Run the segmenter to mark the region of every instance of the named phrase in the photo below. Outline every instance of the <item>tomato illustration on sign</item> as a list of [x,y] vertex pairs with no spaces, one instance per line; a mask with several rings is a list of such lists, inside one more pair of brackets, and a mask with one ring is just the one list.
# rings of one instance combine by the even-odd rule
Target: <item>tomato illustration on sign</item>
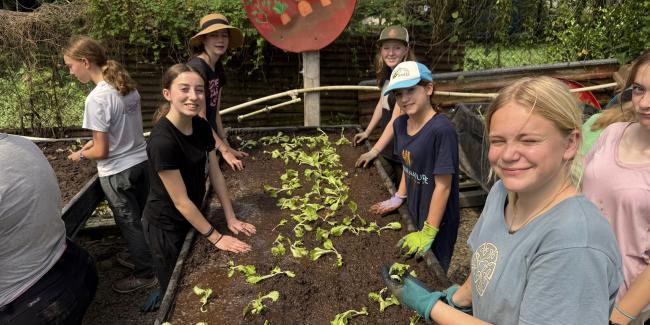
[[356,2],[355,0],[243,0],[247,15],[251,22],[265,39],[274,45],[286,51],[299,53],[306,51],[317,51],[328,45],[336,39],[347,25],[353,13]]

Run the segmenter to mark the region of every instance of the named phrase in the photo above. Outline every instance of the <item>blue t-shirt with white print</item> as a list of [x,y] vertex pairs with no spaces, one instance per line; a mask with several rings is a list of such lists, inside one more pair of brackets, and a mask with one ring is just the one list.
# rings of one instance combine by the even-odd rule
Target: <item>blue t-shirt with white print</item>
[[457,235],[460,217],[459,198],[459,173],[458,140],[454,127],[448,118],[442,114],[435,114],[415,135],[407,135],[407,122],[409,117],[405,115],[399,116],[394,123],[395,154],[401,158],[406,181],[407,193],[407,206],[414,223],[418,229],[422,229],[429,212],[432,195],[436,185],[434,175],[452,175],[451,189],[439,228],[439,232],[432,246],[433,251],[442,266],[446,271],[450,261]]
[[507,192],[502,182],[498,181],[491,189],[482,213],[467,242],[473,254],[471,262],[472,306],[474,316],[489,323],[502,325],[521,324],[607,324],[622,279],[621,259],[611,227],[595,206],[581,194],[564,200],[533,220],[513,234],[509,234],[504,215]]

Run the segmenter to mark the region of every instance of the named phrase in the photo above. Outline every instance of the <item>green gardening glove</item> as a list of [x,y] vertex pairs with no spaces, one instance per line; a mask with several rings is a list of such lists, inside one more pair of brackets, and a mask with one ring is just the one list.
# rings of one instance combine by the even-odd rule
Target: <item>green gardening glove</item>
[[417,312],[417,313],[428,321],[430,320],[430,314],[433,307],[440,299],[444,300],[445,296],[445,292],[431,292],[418,280],[407,273],[401,276],[401,282],[391,277],[388,266],[384,265],[381,270],[381,276],[391,292],[397,297],[401,304]]
[[455,303],[454,304],[453,297],[454,295],[459,288],[460,287],[456,284],[455,284],[445,290],[446,297],[445,300],[449,306],[450,306],[467,314],[472,315],[472,306],[460,306]]
[[416,253],[417,257],[421,257],[430,249],[433,242],[439,230],[439,229],[431,226],[425,220],[424,224],[423,229],[419,231],[410,233],[405,236],[398,242],[397,246],[404,255],[411,255]]

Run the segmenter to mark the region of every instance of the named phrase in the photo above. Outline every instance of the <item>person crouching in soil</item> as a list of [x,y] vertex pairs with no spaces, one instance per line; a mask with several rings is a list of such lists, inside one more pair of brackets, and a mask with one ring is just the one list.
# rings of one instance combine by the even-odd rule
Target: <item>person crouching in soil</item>
[[418,231],[410,233],[400,240],[398,246],[408,254],[422,255],[431,248],[445,272],[448,270],[457,236],[460,218],[458,177],[459,173],[458,146],[457,135],[450,120],[436,109],[430,101],[434,88],[431,71],[425,66],[414,61],[406,61],[396,66],[392,73],[389,84],[384,94],[394,92],[399,107],[407,114],[398,117],[393,124],[395,147],[395,152],[402,158],[403,170],[401,180],[398,190],[391,199],[372,205],[371,211],[380,214],[388,213],[398,208],[406,197],[409,212]]
[[393,282],[383,271],[385,281],[404,305],[417,311],[420,315],[441,325],[454,324],[607,324],[622,277],[621,268],[621,257],[611,228],[596,206],[578,192],[576,175],[580,159],[574,159],[581,143],[580,131],[582,116],[575,99],[564,84],[550,77],[523,78],[503,89],[491,105],[486,116],[486,128],[489,146],[488,159],[492,168],[501,179],[493,185],[486,201],[483,211],[468,240],[472,253],[471,274],[461,287],[454,286],[442,292],[430,292],[420,283],[408,276],[400,283]]
[[204,179],[204,169],[207,157],[209,164],[209,178],[223,208],[229,230],[236,235],[240,233],[250,236],[256,233],[255,226],[237,219],[215,154],[215,141],[211,134],[212,130],[209,123],[198,115],[205,103],[205,93],[204,82],[199,72],[187,64],[176,64],[168,69],[163,77],[163,96],[169,102],[161,106],[156,115],[157,121],[153,128],[148,143],[147,152],[151,166],[151,186],[143,218],[143,227],[147,241],[151,248],[156,271],[162,294],[167,288],[179,253],[188,230],[193,227],[218,249],[236,253],[250,252],[251,246],[232,236],[219,233],[204,216],[200,210],[205,192]]

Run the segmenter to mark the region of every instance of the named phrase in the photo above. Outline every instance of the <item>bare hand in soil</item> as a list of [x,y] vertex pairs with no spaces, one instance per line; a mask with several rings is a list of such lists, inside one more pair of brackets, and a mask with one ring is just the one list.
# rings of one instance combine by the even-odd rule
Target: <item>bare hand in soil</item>
[[378,154],[374,149],[371,149],[371,150],[361,155],[357,160],[355,164],[355,167],[361,167],[366,168],[370,162],[376,158]]
[[353,142],[353,146],[355,146],[362,143],[362,142],[368,138],[368,136],[365,131],[363,132],[361,132],[354,135]]
[[67,156],[68,159],[74,161],[79,161],[80,159],[80,151],[74,152],[71,150],[69,151],[73,152],[71,154]]
[[245,235],[250,236],[256,233],[256,229],[254,225],[238,220],[232,220],[234,221],[228,223],[228,227],[230,231],[237,235],[240,232],[244,233]]
[[381,202],[376,203],[370,207],[369,211],[374,214],[381,215],[387,214],[399,208],[403,202],[404,199],[394,196],[389,199]]
[[224,235],[222,239],[218,241],[216,245],[215,245],[218,249],[235,253],[243,253],[251,251],[251,246],[243,242],[232,236]]
[[222,155],[227,164],[230,166],[233,171],[240,171],[244,169],[244,165],[243,162],[235,157],[235,155],[228,150],[224,153],[222,153]]
[[238,150],[231,148],[229,150],[236,158],[240,159],[245,158],[249,156],[249,154],[243,151]]

